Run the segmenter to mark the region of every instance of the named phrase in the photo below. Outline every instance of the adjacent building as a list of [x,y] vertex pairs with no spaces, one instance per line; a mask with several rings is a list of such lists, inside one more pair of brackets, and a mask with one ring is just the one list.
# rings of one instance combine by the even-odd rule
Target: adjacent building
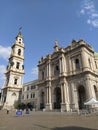
[[23,84],[22,90],[21,101],[23,103],[28,104],[26,103],[31,103],[31,104],[34,106],[32,107],[37,109],[38,103],[38,85],[37,87],[38,83],[38,80],[33,80],[35,81],[28,82]]

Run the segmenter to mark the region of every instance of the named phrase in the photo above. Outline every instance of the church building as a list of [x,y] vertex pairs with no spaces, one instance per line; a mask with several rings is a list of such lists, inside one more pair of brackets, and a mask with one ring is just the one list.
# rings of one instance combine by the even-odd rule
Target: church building
[[88,100],[93,97],[94,98],[98,100],[98,53],[95,53],[92,47],[83,40],[76,41],[74,39],[71,44],[67,47],[66,48],[60,47],[59,46],[57,41],[55,41],[55,44],[53,53],[48,55],[44,58],[42,57],[39,62],[38,65],[38,71],[39,75],[38,78],[39,84],[38,82],[39,92],[39,110],[40,108],[44,108],[47,110],[60,109],[63,111],[68,111],[73,110],[75,111],[81,109],[85,109],[86,105],[85,107],[84,103],[87,99]]
[[[44,108],[44,109],[48,111],[55,110],[69,111],[74,110],[72,111],[77,111],[80,109],[85,109],[86,107],[84,104],[84,102],[94,97],[97,101],[98,99],[98,53],[96,53],[92,47],[83,40],[82,39],[78,41],[73,40],[68,47],[59,47],[58,42],[59,41],[55,41],[54,50],[52,54],[49,54],[44,57],[41,58],[38,63],[38,79],[24,84],[22,80],[24,75],[24,48],[23,37],[21,33],[20,31],[16,37],[16,41],[12,46],[12,51],[9,59],[9,63],[6,70],[5,74],[6,78],[4,86],[2,88],[2,92],[1,99],[4,105],[4,108],[10,107],[14,107],[14,102],[20,99],[23,103],[29,102],[33,102],[34,106],[39,110]],[[93,107],[98,107],[98,105],[93,105]]]

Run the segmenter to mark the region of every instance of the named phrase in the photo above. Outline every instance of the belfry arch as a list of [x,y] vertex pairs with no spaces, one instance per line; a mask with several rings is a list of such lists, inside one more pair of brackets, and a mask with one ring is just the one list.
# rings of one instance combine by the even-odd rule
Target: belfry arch
[[85,107],[84,103],[86,100],[86,94],[85,89],[83,85],[79,85],[81,86],[78,86],[77,90],[78,94],[78,103],[79,109],[84,109]]

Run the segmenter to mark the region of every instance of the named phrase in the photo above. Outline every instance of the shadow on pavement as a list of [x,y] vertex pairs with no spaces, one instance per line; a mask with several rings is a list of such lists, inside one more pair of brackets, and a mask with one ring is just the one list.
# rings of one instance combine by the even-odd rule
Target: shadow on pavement
[[98,130],[98,129],[94,129],[81,127],[73,126],[68,126],[66,127],[58,127],[51,129],[54,130]]

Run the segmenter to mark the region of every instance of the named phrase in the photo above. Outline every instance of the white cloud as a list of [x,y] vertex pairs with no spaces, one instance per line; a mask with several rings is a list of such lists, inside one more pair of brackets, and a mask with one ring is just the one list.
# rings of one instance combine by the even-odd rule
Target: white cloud
[[4,47],[0,45],[0,58],[2,58],[6,60],[9,58],[11,52],[11,48],[9,47]]
[[85,10],[83,9],[81,9],[80,12],[80,14],[85,14]]
[[98,13],[92,13],[91,16],[93,18],[98,17]]
[[95,8],[93,1],[89,0],[85,0],[84,3],[84,9],[89,11],[92,12],[96,9]]
[[5,72],[6,68],[4,65],[0,65],[0,74],[3,74]]
[[0,87],[1,87],[5,79],[5,75],[4,75],[6,68],[4,65],[0,65]]
[[88,24],[91,24],[91,20],[89,18],[87,21]]
[[38,68],[36,67],[34,68],[32,68],[32,74],[34,75],[38,75]]
[[96,19],[92,21],[92,25],[95,27],[98,27],[98,19]]
[[98,11],[95,7],[94,1],[88,0],[84,0],[82,5],[81,8],[80,13],[81,15],[85,15],[87,19],[87,24],[88,24],[96,28],[98,28]]

